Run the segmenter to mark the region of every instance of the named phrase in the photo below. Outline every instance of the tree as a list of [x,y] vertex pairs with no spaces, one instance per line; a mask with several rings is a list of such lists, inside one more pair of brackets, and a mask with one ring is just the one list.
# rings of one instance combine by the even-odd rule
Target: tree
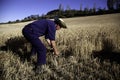
[[116,0],[107,0],[107,6],[109,10],[114,10],[114,4]]
[[96,11],[96,3],[94,3],[93,8],[93,13],[97,12]]
[[116,6],[117,10],[120,9],[120,0],[116,0]]
[[69,11],[71,10],[70,6],[68,5],[67,4],[66,10]]
[[18,23],[16,22],[20,22],[20,20],[18,18],[15,22]]
[[62,17],[64,10],[62,4],[59,5],[59,9],[58,16],[61,17]]
[[82,4],[80,4],[80,11],[82,11]]
[[86,8],[84,8],[84,14],[87,15],[89,14],[89,9],[88,4]]
[[12,23],[12,21],[8,21],[8,23]]
[[64,9],[61,3],[59,6],[59,11],[64,11]]
[[107,0],[107,6],[109,10],[118,10],[119,12],[120,6],[120,0]]

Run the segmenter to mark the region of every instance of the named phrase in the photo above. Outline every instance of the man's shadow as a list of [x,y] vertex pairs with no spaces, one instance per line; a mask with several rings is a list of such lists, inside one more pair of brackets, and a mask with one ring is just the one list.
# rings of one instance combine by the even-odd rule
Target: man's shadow
[[11,38],[6,41],[4,46],[0,46],[0,50],[5,51],[12,51],[14,55],[18,55],[20,58],[22,62],[23,60],[23,62],[28,59],[30,54],[29,55],[30,49],[30,45],[24,37],[13,37],[15,38]]
[[119,64],[120,64],[120,51],[115,51],[115,48],[112,42],[112,40],[108,39],[103,39],[102,41],[103,45],[102,46],[102,50],[100,51],[93,51],[92,55],[95,59],[97,56],[100,60],[100,62],[102,62],[106,60],[108,60],[112,63],[115,62]]

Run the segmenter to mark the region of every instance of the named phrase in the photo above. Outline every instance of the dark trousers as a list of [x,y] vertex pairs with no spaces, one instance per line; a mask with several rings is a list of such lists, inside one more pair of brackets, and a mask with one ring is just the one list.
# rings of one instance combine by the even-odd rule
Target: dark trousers
[[24,36],[32,45],[31,54],[35,54],[37,51],[37,65],[41,65],[46,64],[46,48],[37,35],[36,36],[34,29],[30,26],[32,25],[28,25],[24,27],[22,31],[22,32]]

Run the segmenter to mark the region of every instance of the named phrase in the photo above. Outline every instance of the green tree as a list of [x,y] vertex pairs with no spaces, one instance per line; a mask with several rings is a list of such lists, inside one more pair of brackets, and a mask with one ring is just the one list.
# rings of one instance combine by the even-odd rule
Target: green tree
[[68,5],[67,4],[66,10],[69,11],[71,10],[70,6]]
[[120,9],[120,0],[116,0],[116,8],[119,9]]
[[64,11],[64,9],[61,3],[59,6],[59,11]]
[[12,23],[12,21],[8,21],[8,23]]
[[82,11],[82,4],[80,4],[80,11]]
[[18,23],[16,22],[20,22],[20,20],[18,18],[15,22]]
[[93,8],[93,13],[96,13],[96,3],[94,3]]
[[107,0],[107,6],[109,10],[113,10],[114,8],[114,6],[115,0]]
[[59,6],[59,10],[58,15],[59,17],[63,17],[64,8],[63,7],[61,3]]
[[88,5],[85,9],[84,7],[84,14],[87,15],[89,14],[89,10]]

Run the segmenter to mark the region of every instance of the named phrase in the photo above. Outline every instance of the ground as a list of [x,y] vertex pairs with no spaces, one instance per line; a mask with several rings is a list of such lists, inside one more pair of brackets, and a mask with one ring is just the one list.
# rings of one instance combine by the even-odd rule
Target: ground
[[[110,14],[94,16],[78,17],[74,18],[70,18],[64,19],[68,27],[68,29],[62,29],[56,32],[56,39],[57,47],[61,54],[58,58],[55,58],[49,50],[48,49],[47,56],[47,63],[45,67],[46,71],[45,73],[39,74],[35,74],[34,69],[33,71],[34,63],[36,60],[36,56],[33,56],[33,59],[30,61],[27,60],[29,52],[30,52],[31,46],[28,41],[24,38],[21,32],[23,27],[30,22],[19,23],[9,24],[1,24],[0,27],[0,69],[1,75],[0,73],[0,78],[4,80],[14,80],[18,79],[27,80],[34,80],[32,79],[39,80],[44,80],[42,79],[49,80],[97,80],[101,79],[110,80],[120,80],[120,59],[120,35],[119,37],[120,31],[120,22],[119,24],[120,14],[119,13],[115,14]],[[49,48],[45,41],[43,37],[41,38],[46,47]]]

